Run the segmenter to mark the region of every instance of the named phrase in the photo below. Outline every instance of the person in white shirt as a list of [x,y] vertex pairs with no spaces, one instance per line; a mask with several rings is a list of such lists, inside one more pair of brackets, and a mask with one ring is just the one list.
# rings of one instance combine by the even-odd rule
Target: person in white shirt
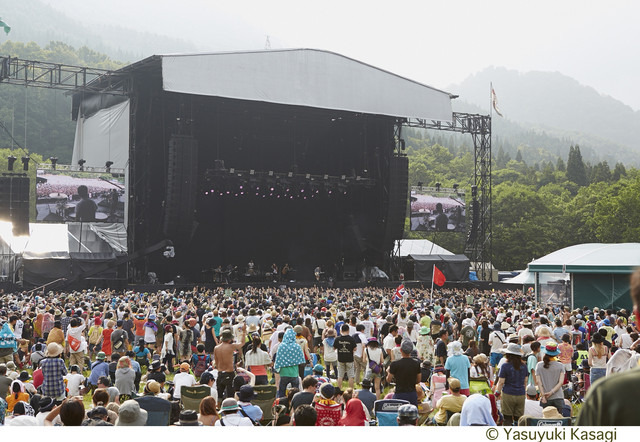
[[506,338],[502,330],[501,324],[495,321],[494,326],[494,330],[489,334],[488,341],[491,346],[490,357],[490,366],[495,367],[503,356],[502,351],[503,347],[506,343]]
[[537,391],[535,385],[529,385],[526,390],[526,396],[524,411],[524,416],[539,418],[543,417],[542,413],[543,409],[540,405],[539,399],[537,399]]
[[387,353],[391,351],[395,348],[395,337],[397,336],[398,332],[398,326],[396,325],[392,325],[389,329],[389,333],[385,337],[383,341],[383,348]]
[[630,334],[633,330],[630,326],[628,326],[625,331],[619,334],[618,333],[618,338],[616,340],[616,344],[619,348],[626,349],[630,349],[634,341]]
[[369,313],[365,312],[363,316],[364,319],[360,323],[364,326],[364,330],[363,332],[365,335],[367,339],[371,337],[373,337],[374,326],[373,322],[369,319]]
[[522,345],[523,340],[525,336],[530,336],[534,337],[534,334],[532,329],[531,328],[532,324],[530,320],[528,318],[524,318],[522,322],[522,328],[518,329],[519,344]]
[[182,386],[192,386],[197,384],[195,377],[189,373],[190,367],[189,363],[183,362],[180,366],[180,373],[176,374],[174,378],[174,391],[173,395],[174,399],[180,399],[181,395],[180,391]]
[[355,381],[356,384],[359,384],[361,379],[364,374],[366,367],[363,354],[364,352],[364,348],[367,342],[367,338],[364,332],[364,325],[361,323],[356,326],[356,332],[353,336],[356,342],[356,348],[354,352],[354,359]]
[[83,333],[86,328],[86,324],[83,318],[72,318],[67,329],[67,349],[69,353],[69,365],[78,365],[79,369],[79,372],[82,372],[84,365],[84,356],[87,349],[87,343]]
[[67,387],[69,391],[69,396],[76,396],[80,395],[80,388],[85,379],[85,377],[81,374],[78,365],[72,365],[68,374],[64,376],[64,379],[67,380]]

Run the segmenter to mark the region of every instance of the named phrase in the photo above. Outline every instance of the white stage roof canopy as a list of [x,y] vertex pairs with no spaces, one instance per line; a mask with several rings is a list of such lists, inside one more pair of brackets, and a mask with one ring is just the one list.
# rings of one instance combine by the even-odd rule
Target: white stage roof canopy
[[293,105],[402,117],[447,121],[452,120],[451,94],[411,80],[333,52],[310,49],[289,49],[222,53],[161,55],[163,90],[173,92]]

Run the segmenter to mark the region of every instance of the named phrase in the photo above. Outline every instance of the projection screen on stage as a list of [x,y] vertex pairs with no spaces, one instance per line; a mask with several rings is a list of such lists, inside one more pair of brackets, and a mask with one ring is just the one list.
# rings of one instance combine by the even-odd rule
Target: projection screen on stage
[[123,185],[123,189],[119,189],[116,185],[110,187],[115,190],[124,192],[119,199],[124,202],[124,212],[123,221],[126,226],[128,215],[128,191],[129,141],[130,101],[126,100],[115,105],[100,110],[88,116],[78,115],[72,160],[72,166],[77,165],[80,159],[85,160],[84,168],[105,168],[107,161],[113,162],[112,169],[124,169],[124,177],[119,176],[111,177],[110,181]]

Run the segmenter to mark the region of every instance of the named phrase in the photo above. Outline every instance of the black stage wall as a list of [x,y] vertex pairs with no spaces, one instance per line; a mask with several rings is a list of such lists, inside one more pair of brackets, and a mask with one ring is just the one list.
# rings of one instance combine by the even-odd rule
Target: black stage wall
[[[175,243],[176,258],[169,260],[158,254],[135,263],[134,279],[142,282],[148,271],[156,272],[162,281],[173,279],[178,273],[190,281],[211,281],[212,275],[205,270],[233,263],[242,273],[250,258],[266,272],[273,261],[280,267],[286,262],[298,270],[297,279],[312,279],[314,266],[321,265],[326,272],[339,275],[343,266],[377,265],[383,268],[394,241],[402,236],[406,206],[408,164],[405,158],[395,156],[394,126],[397,120],[392,117],[163,92],[159,75],[135,78],[131,110],[130,176],[131,188],[129,223],[130,252],[142,249],[167,237]],[[206,173],[216,167],[216,160],[223,160],[225,168],[263,173],[285,174],[293,171],[298,176],[306,174],[350,178],[350,185],[330,193],[321,188],[311,199],[312,188],[294,184],[295,191],[304,190],[309,197],[284,198],[286,183],[278,183],[276,191],[265,194],[265,187],[271,188],[274,183],[256,182],[241,190],[237,183],[206,179]],[[355,182],[356,175],[372,180],[368,186],[360,186]],[[195,199],[185,199],[185,192],[196,192]]]

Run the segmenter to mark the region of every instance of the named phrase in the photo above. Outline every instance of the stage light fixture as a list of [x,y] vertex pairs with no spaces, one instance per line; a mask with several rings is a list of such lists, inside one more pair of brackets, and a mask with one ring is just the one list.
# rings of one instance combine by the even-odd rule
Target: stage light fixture
[[324,176],[324,180],[328,180],[329,179],[329,175],[325,174]]
[[21,159],[23,166],[23,171],[28,171],[29,169],[29,165],[30,157],[28,156],[23,156]]
[[459,185],[460,184],[457,183],[453,184],[453,189],[457,191],[458,187],[459,189]]
[[84,171],[84,165],[86,162],[87,161],[83,159],[79,159],[77,164],[79,165],[79,169],[80,171]]
[[12,155],[8,157],[8,169],[9,171],[13,171],[15,161],[18,159]]
[[307,173],[305,176],[305,177],[308,181],[311,177],[311,175]]
[[423,186],[423,182],[422,181],[418,181],[417,185],[421,190]]
[[106,172],[109,173],[111,172],[111,166],[114,164],[113,161],[107,161],[105,164]]
[[57,157],[50,157],[49,159],[52,165],[53,170],[56,170],[58,159]]
[[404,139],[400,139],[400,146],[402,151],[405,151],[406,147],[405,141]]
[[230,168],[229,171],[230,174],[234,174],[235,172],[235,168]]
[[439,192],[441,187],[441,183],[440,182],[436,182],[435,187],[436,187],[436,191]]
[[293,176],[293,172],[288,172],[288,175],[287,173],[288,178],[292,178]]
[[471,188],[472,197],[474,198],[477,197],[478,189],[476,185],[472,185]]
[[255,170],[253,169],[251,169],[249,173],[250,177],[251,176],[255,175]]
[[268,172],[268,176],[272,177],[274,174],[275,173],[271,170]]

